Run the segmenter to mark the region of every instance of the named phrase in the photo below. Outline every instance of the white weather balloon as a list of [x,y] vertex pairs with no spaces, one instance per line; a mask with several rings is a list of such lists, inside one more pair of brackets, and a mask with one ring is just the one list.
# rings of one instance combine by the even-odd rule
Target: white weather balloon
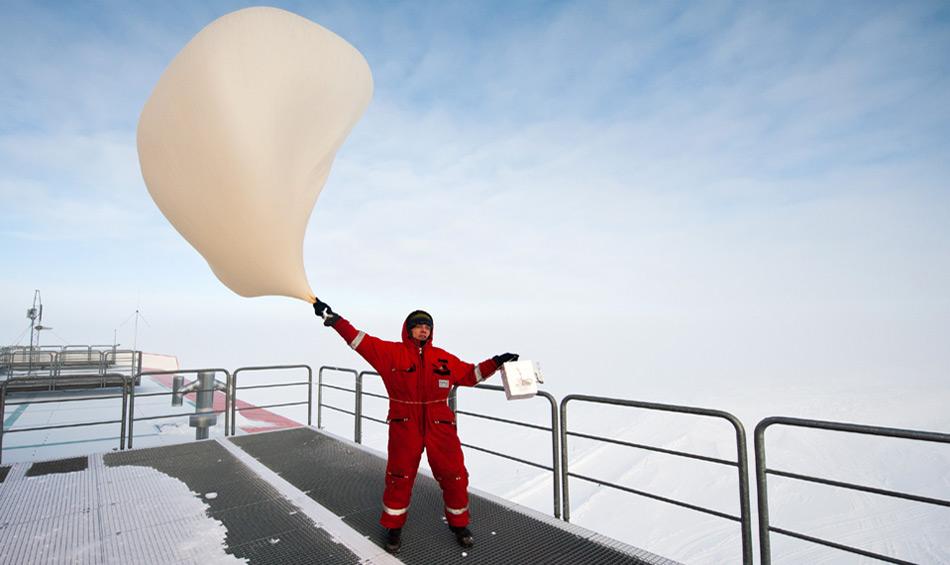
[[138,124],[137,143],[142,173],[151,196],[171,224],[203,256],[222,283],[241,296],[282,295],[312,301],[314,297],[303,266],[303,238],[313,206],[326,181],[336,153],[370,101],[373,87],[371,72],[363,56],[349,43],[316,23],[283,10],[259,7],[240,10],[219,18],[200,31],[169,64],[144,107]]

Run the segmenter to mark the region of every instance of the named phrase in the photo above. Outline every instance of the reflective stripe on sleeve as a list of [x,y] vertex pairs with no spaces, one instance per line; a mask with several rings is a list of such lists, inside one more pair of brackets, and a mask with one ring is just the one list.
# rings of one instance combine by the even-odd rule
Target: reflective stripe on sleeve
[[482,375],[480,370],[479,365],[476,364],[474,369],[476,380],[476,382],[480,382],[484,379]]
[[384,505],[383,509],[386,514],[394,516],[398,516],[407,513],[408,507],[400,509],[392,509]]
[[460,509],[445,507],[445,510],[449,513],[455,515],[460,515],[468,511],[468,506],[465,507]]
[[354,350],[356,350],[359,345],[366,334],[362,331],[360,331],[354,339],[349,345]]

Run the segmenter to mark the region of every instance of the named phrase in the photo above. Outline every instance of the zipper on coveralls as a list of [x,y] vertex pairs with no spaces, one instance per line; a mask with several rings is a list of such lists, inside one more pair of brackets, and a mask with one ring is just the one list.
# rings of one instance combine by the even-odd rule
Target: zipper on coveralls
[[424,397],[425,389],[423,376],[424,374],[424,358],[423,347],[419,345],[418,349],[420,361],[420,369],[417,375],[417,387],[421,404],[422,412],[420,420],[422,429],[421,431],[424,438],[426,430],[427,410],[426,400]]

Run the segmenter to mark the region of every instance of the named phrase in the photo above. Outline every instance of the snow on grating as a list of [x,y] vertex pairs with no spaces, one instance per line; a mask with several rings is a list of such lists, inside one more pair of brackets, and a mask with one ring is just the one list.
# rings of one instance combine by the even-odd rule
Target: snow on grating
[[[305,557],[328,563],[359,563],[359,559],[346,547],[339,544],[221,446],[214,441],[90,456],[86,470],[27,476],[27,464],[14,464],[0,487],[0,563],[142,563],[177,562],[206,563],[245,562],[249,557],[259,562],[304,562]],[[48,468],[64,469],[66,465],[58,464]]]

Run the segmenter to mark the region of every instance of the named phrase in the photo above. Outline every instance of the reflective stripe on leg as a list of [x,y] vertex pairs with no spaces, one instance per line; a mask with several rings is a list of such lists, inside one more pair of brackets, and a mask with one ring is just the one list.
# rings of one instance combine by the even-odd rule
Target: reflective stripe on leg
[[447,507],[445,507],[445,510],[449,513],[455,515],[459,515],[463,514],[468,511],[468,506],[459,509]]
[[402,515],[406,513],[409,507],[407,507],[400,509],[393,509],[383,505],[383,509],[385,513],[394,516],[398,516]]

